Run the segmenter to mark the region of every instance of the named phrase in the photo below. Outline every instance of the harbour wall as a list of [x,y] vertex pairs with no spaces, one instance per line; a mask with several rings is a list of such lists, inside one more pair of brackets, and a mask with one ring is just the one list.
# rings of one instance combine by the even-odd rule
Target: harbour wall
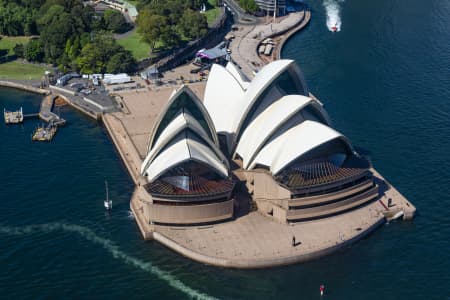
[[277,60],[281,59],[281,54],[284,46],[287,41],[294,35],[308,25],[311,18],[311,12],[308,10],[305,11],[305,16],[301,23],[296,26],[289,31],[287,31],[286,35],[281,38],[277,53],[276,54],[276,58]]
[[365,230],[362,231],[357,235],[347,240],[337,243],[333,246],[324,248],[307,253],[282,257],[278,257],[259,259],[230,259],[208,256],[191,249],[185,247],[165,236],[157,231],[153,232],[153,238],[169,248],[181,254],[186,257],[199,262],[215,266],[221,267],[241,269],[256,269],[282,266],[304,262],[319,258],[330,254],[341,249],[349,246],[370,234],[383,224],[385,223],[385,218],[380,216],[377,222]]
[[0,86],[14,88],[26,91],[32,92],[43,95],[49,95],[50,93],[50,91],[43,89],[34,87],[30,85],[15,82],[7,81],[0,81]]

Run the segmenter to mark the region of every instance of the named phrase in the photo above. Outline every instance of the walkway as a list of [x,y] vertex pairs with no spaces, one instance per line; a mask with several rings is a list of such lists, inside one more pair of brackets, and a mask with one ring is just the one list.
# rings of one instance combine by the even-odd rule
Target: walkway
[[[257,212],[253,212],[232,222],[210,226],[182,227],[155,226],[154,238],[169,247],[192,259],[205,263],[226,267],[241,268],[255,268],[270,267],[304,261],[322,256],[345,246],[369,233],[384,222],[381,205],[377,202],[372,202],[370,205],[352,212],[320,220],[300,223],[293,225],[279,224]],[[293,236],[296,241],[296,246],[291,245]]]
[[[258,46],[264,39],[281,35],[294,28],[296,31],[306,26],[310,19],[310,11],[302,11],[300,12],[292,13],[281,19],[276,23],[272,23],[257,25],[240,25],[238,31],[234,31],[235,39],[230,43],[231,55],[233,60],[241,69],[246,76],[250,78],[254,76],[254,72],[260,69],[265,63],[258,55],[257,50]],[[301,24],[300,28],[296,26]]]

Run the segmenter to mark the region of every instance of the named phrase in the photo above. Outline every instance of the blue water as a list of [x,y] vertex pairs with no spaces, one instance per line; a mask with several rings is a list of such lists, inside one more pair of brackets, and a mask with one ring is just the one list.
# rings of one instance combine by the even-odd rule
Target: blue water
[[[39,121],[30,119],[22,126],[0,126],[0,298],[30,299],[176,299],[191,298],[250,299],[319,299],[319,285],[325,283],[327,299],[450,299],[450,187],[449,183],[450,115],[450,1],[389,0],[369,1],[347,0],[341,4],[342,32],[333,34],[325,27],[325,13],[321,1],[309,1],[313,11],[311,24],[287,43],[282,56],[296,59],[305,74],[311,90],[325,105],[337,129],[346,134],[361,151],[370,156],[376,168],[385,176],[418,208],[419,214],[413,222],[400,222],[386,225],[367,238],[349,248],[319,260],[287,267],[252,271],[221,269],[202,265],[186,259],[156,243],[143,241],[129,211],[129,200],[134,187],[119,157],[101,125],[66,107],[60,111],[69,124],[60,130],[51,144],[31,143],[30,134]],[[0,89],[0,108],[14,109],[22,105],[26,112],[38,111],[40,96],[8,89]],[[104,179],[108,180],[114,207],[112,214],[104,214]]]

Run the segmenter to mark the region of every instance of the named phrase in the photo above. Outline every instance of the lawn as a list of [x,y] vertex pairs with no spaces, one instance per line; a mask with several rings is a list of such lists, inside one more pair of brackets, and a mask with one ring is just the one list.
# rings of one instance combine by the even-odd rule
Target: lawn
[[9,50],[8,55],[12,55],[14,54],[13,49],[16,44],[21,43],[25,45],[29,41],[30,37],[23,36],[13,37],[9,37],[3,36],[1,40],[0,41],[0,49],[5,49]]
[[[47,69],[43,66],[38,65],[24,62],[21,60],[12,60],[4,63],[0,63],[0,79],[30,80],[33,79],[41,79]],[[0,41],[0,49],[4,49],[8,50],[8,56],[14,55],[13,49],[16,44],[21,43],[25,45],[29,41],[30,37],[3,37]]]
[[207,10],[206,10],[204,14],[206,15],[207,21],[209,26],[211,26],[218,17],[220,14],[220,8],[215,6],[215,0],[208,0]]
[[16,60],[4,63],[0,63],[0,79],[6,80],[10,79],[21,80],[26,80],[41,79],[47,69],[46,67],[34,64],[25,63],[20,60]]
[[128,50],[131,51],[135,59],[138,60],[148,57],[150,52],[150,47],[147,43],[143,42],[139,39],[142,39],[136,29],[130,35],[122,39],[117,40],[118,43]]

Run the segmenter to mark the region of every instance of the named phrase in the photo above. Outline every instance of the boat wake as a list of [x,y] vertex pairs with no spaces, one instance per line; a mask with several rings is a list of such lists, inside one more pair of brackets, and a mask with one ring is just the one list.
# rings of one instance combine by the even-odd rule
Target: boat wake
[[101,247],[111,254],[113,258],[118,259],[129,265],[133,266],[143,271],[148,272],[156,276],[177,290],[184,293],[191,298],[198,299],[215,299],[215,298],[195,290],[181,282],[179,279],[165,271],[162,270],[150,263],[128,255],[124,252],[120,250],[118,246],[112,241],[99,236],[92,230],[86,227],[74,224],[56,223],[50,223],[48,224],[42,224],[19,227],[12,227],[0,226],[0,234],[17,236],[21,236],[36,233],[51,233],[57,231],[62,231],[77,234],[93,244]]
[[343,0],[324,0],[323,3],[324,9],[325,7],[327,17],[326,24],[329,30],[333,32],[337,32],[341,30],[341,22],[340,13],[341,9],[340,5],[345,1]]

